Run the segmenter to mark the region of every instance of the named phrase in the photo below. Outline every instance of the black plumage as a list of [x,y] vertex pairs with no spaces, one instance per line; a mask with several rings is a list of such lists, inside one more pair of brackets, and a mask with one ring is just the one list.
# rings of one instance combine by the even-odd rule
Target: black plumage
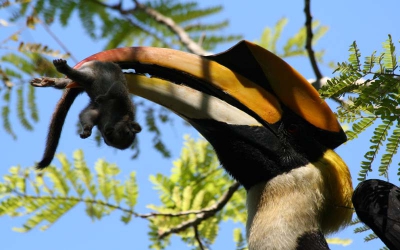
[[400,192],[399,188],[391,183],[385,181],[374,179],[370,179],[360,183],[355,190],[352,199],[355,210],[360,220],[372,229],[375,233],[386,245],[390,250],[400,249]]

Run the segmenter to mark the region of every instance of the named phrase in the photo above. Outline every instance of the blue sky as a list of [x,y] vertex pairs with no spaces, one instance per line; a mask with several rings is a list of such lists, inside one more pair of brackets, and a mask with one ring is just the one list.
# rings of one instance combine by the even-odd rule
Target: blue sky
[[[119,221],[120,214],[116,212],[100,221],[93,222],[85,215],[83,206],[78,206],[45,232],[37,230],[24,234],[14,232],[10,228],[22,225],[25,219],[0,218],[1,249],[8,250],[29,249],[33,250],[70,249],[80,250],[87,249],[146,249],[150,243],[147,239],[147,224],[145,220],[135,218],[128,226]],[[377,0],[353,1],[336,0],[338,1],[312,1],[312,9],[313,17],[329,27],[329,31],[321,40],[315,49],[326,49],[325,61],[341,62],[347,59],[349,45],[356,40],[364,56],[380,48],[390,33],[397,46],[400,35],[398,27],[400,20],[398,13],[400,6],[399,0]],[[122,176],[127,176],[130,171],[136,171],[140,189],[139,201],[137,208],[139,212],[146,212],[145,204],[158,202],[156,194],[148,180],[149,175],[159,172],[167,174],[172,166],[172,160],[178,158],[183,141],[183,135],[188,133],[198,138],[197,132],[185,126],[176,118],[175,127],[163,126],[164,139],[172,150],[172,159],[164,159],[153,150],[149,134],[145,130],[139,135],[140,145],[142,154],[138,160],[131,161],[131,152],[119,151],[105,146],[97,147],[93,139],[82,140],[74,133],[77,114],[87,101],[86,97],[81,97],[68,117],[58,150],[66,154],[71,159],[73,151],[80,148],[84,149],[88,165],[92,167],[97,158],[105,158],[107,161],[117,163],[123,170]],[[201,0],[201,6],[207,6],[221,3],[224,7],[223,13],[213,18],[230,20],[230,26],[223,32],[243,34],[244,38],[251,41],[258,39],[266,26],[273,26],[281,17],[287,17],[289,22],[282,36],[282,41],[294,34],[304,23],[303,1],[255,1]],[[9,167],[19,164],[23,167],[32,166],[41,156],[49,120],[53,109],[61,93],[55,90],[47,89],[36,92],[40,113],[40,120],[32,133],[21,128],[14,114],[12,122],[14,130],[18,132],[18,139],[14,140],[0,129],[2,160],[0,174],[5,174]],[[52,31],[61,38],[75,57],[79,60],[103,49],[104,43],[94,42],[87,38],[75,18],[66,30],[57,25],[51,27]],[[366,150],[371,132],[369,130],[358,139],[341,146],[337,151],[349,165],[355,184],[360,162]],[[354,249],[377,249],[383,245],[377,240],[367,244],[363,243],[363,235],[354,235],[351,227],[334,236],[353,239],[353,244],[345,248]],[[232,234],[233,223],[229,222],[223,225],[220,236],[212,249],[233,249]],[[42,42],[56,48],[59,47],[50,36],[38,27],[38,30],[23,32],[23,39],[33,42]],[[314,77],[309,61],[304,58],[294,58],[287,61],[308,79]],[[178,240],[174,240],[170,249],[189,249]],[[321,64],[322,75],[332,77],[332,69]],[[13,28],[1,28],[0,41],[4,40]],[[395,175],[395,165],[392,169],[391,181],[398,184],[398,179]],[[232,44],[218,47],[214,52],[219,52],[229,48]],[[0,9],[0,19],[9,14]],[[138,123],[144,123],[144,116],[139,114]],[[332,249],[345,249],[340,246],[332,246]],[[0,55],[4,54],[5,50],[0,50]],[[58,166],[58,161],[52,162]]]

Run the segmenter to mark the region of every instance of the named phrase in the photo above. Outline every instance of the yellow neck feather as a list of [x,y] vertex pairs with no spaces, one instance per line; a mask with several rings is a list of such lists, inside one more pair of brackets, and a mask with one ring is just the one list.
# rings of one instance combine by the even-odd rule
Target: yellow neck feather
[[319,161],[312,164],[321,172],[324,182],[324,198],[325,200],[323,208],[321,212],[321,231],[326,234],[335,232],[349,224],[353,214],[351,197],[352,199],[353,190],[350,172],[347,166],[341,158],[332,150],[328,150]]

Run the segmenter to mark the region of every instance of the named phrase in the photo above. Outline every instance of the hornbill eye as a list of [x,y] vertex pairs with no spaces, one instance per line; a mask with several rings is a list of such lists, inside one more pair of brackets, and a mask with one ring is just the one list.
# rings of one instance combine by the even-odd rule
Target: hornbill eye
[[298,125],[294,124],[290,124],[287,129],[287,131],[291,134],[297,134],[299,132],[299,128]]

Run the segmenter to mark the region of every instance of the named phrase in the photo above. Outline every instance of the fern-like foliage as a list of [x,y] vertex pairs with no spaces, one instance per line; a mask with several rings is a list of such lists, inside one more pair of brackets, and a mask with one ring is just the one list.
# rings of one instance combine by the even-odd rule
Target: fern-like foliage
[[[283,31],[288,22],[288,18],[282,18],[276,23],[274,27],[269,27],[265,28],[259,40],[253,41],[257,44],[267,49],[282,58],[297,56],[307,56],[307,51],[305,50],[306,38],[306,31],[305,27],[300,28],[298,32],[297,32],[287,40],[283,47],[282,51],[278,49],[279,38],[280,38]],[[321,25],[319,21],[314,21],[312,25],[314,34],[313,41],[314,46],[327,31],[329,27]],[[323,50],[319,51],[315,51],[315,55],[318,60],[321,61],[324,54]]]
[[170,176],[159,174],[150,177],[151,182],[153,183],[160,196],[161,205],[148,205],[148,207],[161,215],[150,218],[150,238],[153,242],[152,248],[157,249],[163,249],[169,244],[170,234],[160,240],[160,232],[169,232],[174,231],[182,225],[186,223],[192,225],[183,230],[179,230],[178,234],[185,243],[196,246],[195,232],[192,227],[196,226],[201,240],[207,245],[214,243],[219,230],[219,225],[221,221],[234,217],[237,222],[245,223],[246,219],[245,205],[243,203],[245,196],[244,190],[242,189],[235,193],[224,208],[214,216],[207,218],[199,224],[194,223],[190,224],[200,216],[205,216],[210,207],[215,206],[221,196],[229,187],[233,182],[220,166],[218,160],[210,144],[203,139],[196,141],[186,136],[186,142],[179,159],[175,161]]
[[[0,50],[8,51],[0,55],[0,93],[3,97],[0,103],[2,110],[2,121],[5,131],[15,139],[17,136],[12,127],[11,120],[12,111],[17,110],[16,115],[22,126],[29,130],[33,130],[33,123],[37,122],[39,118],[35,97],[35,90],[27,84],[31,78],[37,74],[48,75],[57,75],[56,71],[50,62],[46,57],[66,57],[69,55],[61,54],[59,51],[50,49],[48,46],[38,43],[28,43],[21,40],[22,31],[27,28],[32,28],[37,24],[37,20],[31,17],[26,17],[26,27],[16,31],[12,31],[12,26],[3,19],[3,25],[0,29],[5,33],[10,33],[0,44]],[[4,8],[8,7],[7,0],[0,6]],[[15,102],[17,107],[12,107],[10,103]],[[23,3],[18,3],[17,6],[23,6]],[[13,100],[14,97],[16,101]]]
[[[14,138],[18,138],[12,128],[12,124],[9,122],[12,114],[11,110],[17,110],[16,115],[22,126],[28,130],[33,130],[33,124],[39,120],[39,116],[35,96],[35,88],[31,87],[28,83],[32,78],[38,74],[45,75],[60,76],[46,56],[68,57],[68,55],[61,54],[57,51],[52,50],[47,47],[40,44],[32,44],[20,42],[13,43],[18,45],[17,52],[6,53],[0,57],[0,82],[5,88],[0,87],[0,93],[3,97],[0,103],[2,110],[2,120],[5,131]],[[13,96],[16,100],[16,106],[12,108]],[[16,36],[16,34],[12,34],[11,37]]]
[[94,220],[99,220],[115,210],[122,212],[121,220],[126,223],[130,222],[131,216],[135,214],[134,210],[138,195],[138,189],[134,172],[132,172],[124,182],[116,178],[120,172],[118,167],[103,160],[98,160],[93,171],[89,169],[85,162],[82,151],[79,150],[74,153],[74,161],[72,165],[63,154],[56,156],[61,163],[62,168],[49,167],[44,173],[34,171],[32,167],[24,169],[18,166],[10,168],[9,174],[4,176],[4,181],[0,183],[0,216],[27,217],[26,222],[19,228],[13,229],[20,232],[26,232],[36,228],[44,231],[48,228],[79,203],[85,204],[87,215]]
[[[16,116],[24,128],[31,130],[39,118],[35,98],[35,89],[30,87],[28,83],[30,79],[39,75],[58,76],[49,59],[69,57],[68,53],[62,54],[58,51],[50,48],[44,43],[28,43],[23,41],[21,35],[25,29],[33,29],[39,25],[50,28],[52,23],[59,22],[64,26],[68,26],[73,16],[78,17],[87,34],[87,38],[98,41],[103,41],[106,49],[124,46],[138,46],[142,45],[160,47],[167,47],[182,50],[188,50],[187,46],[182,42],[180,37],[169,27],[153,16],[149,15],[143,8],[139,8],[135,1],[123,1],[120,5],[96,0],[82,1],[71,1],[67,0],[53,1],[37,0],[33,1],[18,1],[11,5],[7,1],[0,3],[1,7],[12,13],[5,25],[0,27],[1,30],[10,30],[13,25],[7,24],[25,23],[24,28],[11,33],[7,38],[0,42],[0,48],[9,52],[0,57],[0,80],[6,88],[0,88],[0,94],[5,96],[0,102],[2,113],[2,122],[4,130],[15,139],[18,134],[13,130],[12,115]],[[188,2],[182,3],[176,0],[151,0],[149,1],[136,1],[141,5],[148,7],[173,21],[178,26],[182,28],[193,42],[197,43],[205,50],[213,50],[217,45],[242,39],[240,35],[230,34],[222,32],[230,23],[226,20],[209,21],[211,17],[221,12],[222,6],[201,7],[195,2]],[[170,117],[170,113],[145,101],[140,112],[145,114],[145,120],[149,131],[154,134],[153,141],[154,146],[164,157],[169,157],[170,153],[162,138],[162,134],[159,126],[160,122],[166,122]],[[139,154],[137,143],[132,146],[133,158]],[[14,91],[18,104],[14,107],[10,106]],[[103,143],[97,130],[96,140],[99,145]],[[69,46],[61,44],[63,48]]]
[[235,228],[233,232],[234,238],[235,243],[236,241],[236,250],[248,250],[247,245],[247,241],[245,235],[243,233],[241,228]]
[[[231,195],[228,203],[217,209],[216,205],[232,185],[233,181],[223,170],[219,165],[217,158],[210,144],[203,139],[196,141],[186,136],[186,142],[179,159],[175,160],[170,177],[159,174],[150,177],[150,181],[154,184],[154,189],[158,191],[160,197],[161,205],[147,205],[151,212],[146,214],[141,214],[135,211],[138,195],[138,188],[135,176],[135,172],[131,172],[125,180],[121,180],[119,168],[114,164],[109,163],[104,160],[98,160],[93,168],[88,167],[81,150],[75,151],[72,164],[63,154],[56,155],[62,168],[49,167],[43,172],[38,172],[31,168],[11,167],[8,174],[3,177],[4,181],[0,183],[0,216],[22,217],[27,219],[23,226],[13,229],[19,232],[25,232],[35,229],[46,230],[79,204],[84,204],[86,213],[92,220],[99,220],[113,212],[121,212],[121,222],[130,223],[133,218],[149,219],[149,234],[153,249],[164,249],[170,242],[171,234],[177,235],[190,246],[199,247],[198,241],[194,237],[196,232],[202,243],[209,246],[214,243],[219,231],[220,222],[233,218],[237,222],[244,224],[246,220],[246,210],[243,201],[246,195],[244,189],[239,189]],[[234,238],[241,250],[245,248],[245,236],[238,237],[236,230]],[[180,227],[186,223],[187,227]]]
[[[363,59],[360,51],[355,41],[350,47],[350,53],[348,62],[338,63],[338,67],[336,71],[339,75],[329,81],[321,90],[322,97],[330,97],[339,98],[348,97],[338,109],[337,115],[342,122],[347,122],[352,123],[352,129],[346,132],[350,140],[357,138],[359,134],[375,124],[373,135],[370,140],[370,148],[365,154],[362,162],[358,180],[362,181],[367,178],[367,174],[373,170],[374,163],[380,162],[378,169],[379,174],[388,178],[388,169],[393,162],[399,146],[400,140],[399,128],[400,114],[400,80],[397,72],[398,68],[395,48],[390,34],[388,38],[383,44],[383,51],[379,55],[375,52]],[[383,148],[384,150],[383,154],[379,154]]]
[[[327,85],[321,88],[320,92],[323,97],[332,97],[343,100],[342,105],[338,107],[337,114],[341,122],[346,122],[352,124],[351,130],[346,131],[349,141],[357,138],[360,133],[364,132],[368,128],[373,127],[373,135],[370,140],[370,147],[364,156],[364,160],[361,162],[358,180],[362,181],[366,179],[369,172],[373,171],[375,167],[380,175],[388,178],[388,169],[394,162],[400,165],[399,157],[397,155],[400,144],[400,76],[398,73],[398,66],[395,46],[390,35],[387,40],[383,43],[383,51],[378,55],[376,51],[363,59],[360,51],[355,41],[351,46],[349,50],[350,54],[347,62],[339,63],[336,71],[340,74],[329,81]],[[355,233],[369,233],[364,239],[368,241],[378,238],[370,230],[367,226],[359,226],[354,229]],[[353,225],[359,224],[359,220],[352,222]],[[400,176],[400,167],[397,174]]]
[[[89,0],[72,1],[66,0],[51,1],[37,0],[19,5],[19,9],[15,13],[16,18],[19,16],[30,16],[44,20],[48,25],[57,20],[64,26],[68,25],[73,13],[77,13],[82,25],[89,36],[93,39],[103,39],[107,41],[106,48],[112,48],[124,46],[143,45],[158,47],[168,47],[183,50],[187,49],[183,45],[174,32],[164,25],[160,25],[159,21],[150,16],[141,9],[136,7],[129,3],[123,2],[123,4],[109,4],[105,1]],[[222,6],[200,7],[198,3],[194,2],[189,2],[183,3],[176,0],[151,0],[138,3],[145,5],[174,20],[174,22],[185,30],[194,41],[201,42],[202,47],[207,50],[213,50],[217,44],[240,40],[241,35],[221,34],[221,30],[227,27],[229,23],[227,20],[217,21],[208,23],[200,20],[217,14],[222,10]],[[32,13],[27,13],[32,9]]]

